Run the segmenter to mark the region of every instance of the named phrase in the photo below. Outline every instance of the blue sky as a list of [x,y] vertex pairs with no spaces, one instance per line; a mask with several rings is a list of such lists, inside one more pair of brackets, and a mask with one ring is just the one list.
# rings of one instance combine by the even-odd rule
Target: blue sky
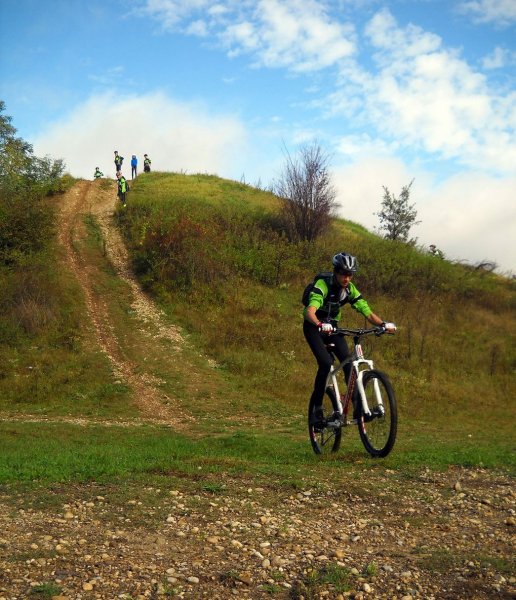
[[127,158],[149,154],[156,170],[215,173],[223,177],[266,185],[280,176],[286,147],[293,156],[300,146],[315,140],[328,152],[342,216],[374,229],[385,185],[396,195],[413,179],[411,198],[422,222],[411,231],[421,245],[437,244],[450,258],[476,262],[486,259],[497,261],[502,271],[516,271],[516,0],[124,0],[47,0],[1,0],[0,5],[0,94],[19,134],[34,145],[35,153],[64,159],[71,174],[91,179],[95,166],[114,177],[112,158],[114,148]]

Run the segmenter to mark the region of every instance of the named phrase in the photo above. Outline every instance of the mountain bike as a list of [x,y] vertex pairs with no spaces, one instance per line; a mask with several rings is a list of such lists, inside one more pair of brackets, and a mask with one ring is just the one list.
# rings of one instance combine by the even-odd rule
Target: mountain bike
[[[394,446],[397,430],[397,406],[394,391],[387,375],[375,369],[372,360],[365,358],[361,344],[361,338],[370,335],[380,336],[387,332],[383,326],[368,329],[337,329],[328,336],[327,349],[332,354],[332,337],[338,335],[353,337],[354,349],[349,358],[337,365],[332,367],[328,376],[323,404],[323,418],[315,421],[315,406],[312,399],[309,404],[308,415],[309,434],[312,447],[316,454],[335,452],[340,448],[343,428],[348,426],[357,425],[361,440],[367,452],[374,457],[386,457]],[[339,389],[339,379],[345,386],[344,368],[348,364],[350,371],[346,393],[342,395]]]

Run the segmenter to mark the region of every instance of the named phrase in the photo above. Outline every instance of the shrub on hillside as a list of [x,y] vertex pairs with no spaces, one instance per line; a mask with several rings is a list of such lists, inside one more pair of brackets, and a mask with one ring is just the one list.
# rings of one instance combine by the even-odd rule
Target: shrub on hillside
[[52,263],[55,259],[47,253],[54,241],[56,215],[54,206],[47,197],[68,188],[73,180],[69,177],[62,177],[64,166],[62,160],[34,157],[32,146],[16,136],[16,130],[11,124],[11,118],[2,114],[6,105],[0,101],[0,290],[0,306],[2,317],[0,321],[0,339],[4,340],[20,333],[35,335],[50,324],[55,318],[57,313],[59,290],[52,272]]
[[0,191],[0,263],[9,266],[15,266],[28,257],[45,249],[52,238],[55,227],[55,217],[53,209],[39,197],[30,196],[12,197]]

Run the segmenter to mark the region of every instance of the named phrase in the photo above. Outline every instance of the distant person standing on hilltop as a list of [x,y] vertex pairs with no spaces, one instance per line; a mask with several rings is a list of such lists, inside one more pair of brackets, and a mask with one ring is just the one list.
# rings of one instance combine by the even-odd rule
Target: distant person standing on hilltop
[[151,160],[146,153],[145,155],[144,153],[144,172],[150,172],[151,170]]
[[429,247],[429,253],[434,256],[438,258],[443,259],[445,258],[444,253],[433,244],[432,243]]
[[114,153],[114,160],[116,169],[116,173],[117,173],[122,170],[122,165],[124,158],[121,156],[119,154],[117,150],[115,150]]
[[97,166],[94,175],[94,179],[97,179],[103,177],[103,173],[99,170],[99,166],[98,168]]
[[117,195],[122,203],[123,207],[126,207],[126,194],[129,190],[129,187],[125,178],[120,171],[117,174],[118,191]]
[[134,179],[137,175],[137,167],[138,161],[136,155],[132,155],[131,164],[131,178]]

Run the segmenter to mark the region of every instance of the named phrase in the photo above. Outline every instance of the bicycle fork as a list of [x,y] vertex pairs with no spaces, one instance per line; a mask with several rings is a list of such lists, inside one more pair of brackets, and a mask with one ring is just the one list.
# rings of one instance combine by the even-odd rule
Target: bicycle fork
[[[350,379],[350,384],[348,389],[348,393],[354,383],[357,387],[361,403],[362,410],[362,414],[367,417],[371,417],[371,412],[368,404],[363,382],[364,373],[373,369],[373,361],[362,358],[358,358],[351,362],[353,369]],[[329,378],[334,391],[338,411],[342,416],[343,412],[341,397],[338,385],[337,376],[338,371],[342,369],[345,364],[341,364],[338,368],[331,367]],[[373,381],[373,387],[377,406],[383,417],[384,411],[383,402],[379,385],[376,377]],[[345,424],[351,424],[355,421],[350,421]],[[364,364],[366,368],[361,368]]]

